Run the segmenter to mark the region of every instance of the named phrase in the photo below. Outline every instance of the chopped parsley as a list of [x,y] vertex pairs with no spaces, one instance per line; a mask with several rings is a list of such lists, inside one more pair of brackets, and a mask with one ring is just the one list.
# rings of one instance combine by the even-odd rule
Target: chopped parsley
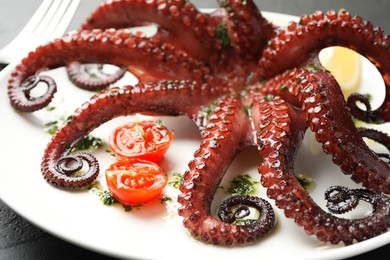
[[270,94],[269,94],[265,96],[264,99],[266,101],[270,101],[274,99],[274,95]]
[[100,138],[96,137],[89,135],[85,137],[76,144],[72,151],[88,150],[89,149],[94,148],[92,149],[97,149],[103,146],[106,143]]
[[116,156],[110,149],[106,149],[105,152],[110,155],[114,157],[116,157]]
[[309,71],[316,72],[316,71],[320,71],[323,70],[319,67],[315,65],[308,65],[304,67],[303,68]]
[[286,85],[284,85],[280,87],[280,91],[284,91],[288,90],[289,87]]
[[172,198],[164,196],[160,198],[160,203],[163,204],[166,202],[168,202],[172,201]]
[[295,176],[296,178],[304,189],[308,192],[312,191],[315,187],[315,181],[311,177],[301,174],[296,174]]
[[217,99],[210,103],[212,104],[208,105],[210,106],[202,107],[200,111],[201,116],[206,117],[204,118],[208,118],[212,113],[212,112],[216,106],[217,102],[218,104],[219,99]]
[[46,109],[48,111],[53,111],[57,108],[54,106],[47,106]]
[[57,132],[59,128],[58,123],[58,121],[50,121],[44,124],[44,128],[47,133],[51,135],[53,135]]
[[104,203],[102,204],[107,205],[109,206],[114,204],[118,202],[114,196],[113,196],[111,192],[107,191],[103,191],[103,192],[99,194],[100,200]]
[[67,123],[69,123],[76,117],[73,115],[72,115],[68,116],[68,118],[66,120]]
[[168,181],[168,185],[169,185],[176,189],[179,189],[181,184],[183,183],[184,179],[184,178],[183,174],[179,173],[174,173],[173,176],[173,180],[169,182]]
[[246,80],[246,82],[249,83],[251,82],[254,76],[254,74],[255,73],[251,72],[247,75]]
[[103,186],[98,182],[100,181],[94,181],[89,188],[90,190],[98,196],[104,205],[109,206],[119,203],[115,197],[113,196],[111,192],[104,190]]
[[232,11],[233,9],[227,2],[226,0],[221,0],[220,3],[220,7],[223,8],[224,8],[228,11]]
[[227,190],[227,192],[233,195],[246,195],[253,194],[255,191],[254,185],[258,182],[253,181],[251,177],[247,174],[243,175],[240,175],[235,177],[231,182]]
[[220,24],[216,27],[216,34],[217,38],[221,41],[223,47],[225,47],[225,48],[230,46],[231,41],[229,37],[227,29],[227,25],[224,23]]

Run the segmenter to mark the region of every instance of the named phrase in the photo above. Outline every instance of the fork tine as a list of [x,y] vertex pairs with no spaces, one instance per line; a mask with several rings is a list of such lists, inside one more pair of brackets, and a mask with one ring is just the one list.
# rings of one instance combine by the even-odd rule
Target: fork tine
[[80,1],[81,0],[71,0],[71,1],[66,10],[66,12],[64,12],[61,18],[57,23],[56,29],[54,30],[50,36],[50,39],[58,38],[58,37],[62,36],[65,32],[74,16],[75,13],[79,5]]
[[78,7],[80,0],[44,0],[33,16],[15,39],[5,46],[4,48],[0,49],[0,63],[9,63],[27,53],[35,48],[39,45],[45,43],[49,40],[64,34]]
[[[52,33],[57,30],[57,26],[60,21],[67,10],[68,5],[72,3],[72,0],[55,0],[48,11],[40,24],[33,33],[30,38],[29,41],[32,45],[37,46],[47,41]],[[60,34],[64,34],[63,30]]]

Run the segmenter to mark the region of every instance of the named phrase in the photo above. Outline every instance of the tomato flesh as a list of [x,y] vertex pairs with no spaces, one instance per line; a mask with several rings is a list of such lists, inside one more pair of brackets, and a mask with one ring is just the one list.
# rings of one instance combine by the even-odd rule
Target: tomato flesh
[[140,122],[130,122],[114,129],[110,135],[109,144],[112,151],[119,159],[128,158],[136,158],[143,159],[155,162],[159,161],[164,155],[168,149],[174,137],[174,133],[170,131],[164,126],[153,121],[142,121]]
[[107,184],[110,191],[117,200],[126,205],[133,205],[144,204],[153,200],[161,195],[162,191],[168,182],[168,178],[159,166],[152,162],[144,160],[128,158],[125,158],[113,164],[105,172]]

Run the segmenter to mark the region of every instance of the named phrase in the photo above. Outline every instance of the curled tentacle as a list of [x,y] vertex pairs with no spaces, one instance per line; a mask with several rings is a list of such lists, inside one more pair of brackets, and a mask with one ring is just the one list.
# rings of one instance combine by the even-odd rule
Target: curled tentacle
[[[264,159],[259,168],[262,177],[261,182],[267,189],[267,194],[270,198],[275,200],[276,206],[283,209],[286,217],[294,219],[297,224],[304,227],[306,233],[316,236],[319,240],[337,244],[342,241],[346,244],[350,244],[356,241],[361,241],[378,235],[387,231],[389,226],[390,210],[390,201],[388,197],[382,194],[378,194],[372,191],[367,191],[368,196],[373,203],[373,210],[369,216],[358,219],[350,219],[340,218],[324,211],[320,206],[316,204],[294,176],[294,162],[305,128],[301,123],[300,114],[295,112],[293,108],[277,97],[271,100],[261,100],[255,103],[252,110],[254,122],[257,131],[260,153]],[[279,111],[276,113],[271,113],[267,120],[267,124],[261,119],[260,111],[271,111],[274,110]],[[340,201],[338,198],[333,201]]]
[[[250,211],[249,207],[253,207],[259,212],[259,216],[257,220],[250,221],[248,225],[255,230],[256,229],[261,229],[264,234],[260,236],[263,237],[272,230],[275,224],[275,215],[271,205],[264,199],[258,197],[252,196],[235,196],[227,199],[221,204],[218,211],[218,215],[223,222],[229,223],[233,223],[250,215]],[[240,206],[233,211],[232,213],[232,207],[237,206]],[[242,224],[236,223],[238,225]]]
[[[370,102],[367,96],[358,93],[354,93],[349,96],[347,100],[347,104],[353,116],[362,121],[369,123],[374,123],[378,124],[386,122],[382,118],[376,115],[372,110]],[[357,105],[357,101],[364,105],[366,109],[364,110],[360,109]]]
[[[10,97],[14,100],[13,105],[16,109],[29,112],[34,111],[38,109],[42,106],[47,106],[51,101],[53,96],[57,89],[56,83],[51,77],[43,75],[39,75],[40,72],[39,72],[26,78],[22,83],[19,91],[15,92],[9,92]],[[43,83],[46,85],[46,89],[44,93],[37,96],[32,95],[32,91],[37,87],[39,83]]]
[[[55,157],[45,157],[42,163],[42,172],[44,172],[44,177],[47,181],[53,185],[61,188],[72,189],[82,189],[87,187],[95,180],[99,173],[99,165],[97,159],[93,155],[86,153],[78,152],[80,153],[68,154],[64,151],[62,156],[57,160],[55,160]],[[88,167],[88,171],[83,172],[84,163],[86,163]],[[55,173],[53,174],[53,169],[55,169]],[[51,169],[47,167],[52,167]]]
[[[242,244],[255,241],[271,232],[275,222],[275,215],[266,200],[252,197],[233,197],[222,203],[219,220],[211,210],[213,197],[229,165],[236,155],[248,146],[257,146],[262,159],[259,169],[262,185],[268,189],[267,194],[284,213],[321,241],[349,244],[367,239],[388,231],[390,220],[390,198],[378,192],[390,193],[390,157],[370,150],[362,137],[373,139],[389,149],[390,141],[388,136],[377,131],[357,129],[351,119],[351,113],[362,120],[377,123],[390,122],[390,40],[381,29],[374,29],[372,25],[346,12],[319,12],[302,17],[299,23],[291,22],[284,31],[274,27],[263,18],[252,0],[219,0],[221,8],[211,13],[202,13],[186,0],[115,0],[101,5],[87,20],[79,31],[39,47],[19,64],[9,80],[8,91],[12,105],[22,111],[34,111],[48,105],[56,90],[54,81],[35,73],[43,68],[53,69],[73,62],[111,64],[125,68],[141,80],[139,84],[104,91],[81,106],[52,139],[46,148],[41,167],[45,179],[55,186],[68,189],[81,189],[87,187],[99,174],[99,166],[95,157],[88,153],[75,153],[73,149],[82,138],[102,124],[116,117],[139,113],[189,116],[198,125],[202,138],[200,149],[196,151],[185,175],[178,200],[181,205],[179,212],[185,226],[195,238],[207,243],[226,245]],[[357,51],[368,58],[381,73],[386,87],[385,101],[374,112],[367,99],[353,94],[346,103],[336,80],[317,63],[320,49],[338,44]],[[325,193],[330,213],[325,211],[315,203],[294,175],[294,161],[305,131],[309,126],[327,154],[331,154],[335,163],[354,180],[373,190],[352,190],[342,187],[332,187]],[[372,213],[360,219],[345,219],[331,214],[341,214],[354,209],[361,200],[372,204]],[[145,25],[149,23],[157,24],[157,32],[150,37],[121,28]],[[259,219],[241,226],[237,220],[249,214],[249,206],[257,208],[260,213]],[[37,96],[35,89],[41,81],[48,86],[45,94]],[[362,102],[367,111],[357,108],[356,102]],[[241,96],[233,94],[241,90]]]
[[268,47],[264,50],[262,58],[259,60],[259,64],[262,69],[262,77],[269,78],[285,70],[304,65],[311,57],[316,56],[323,48],[337,45],[353,49],[367,58],[373,63],[381,74],[383,78],[385,86],[385,98],[383,103],[378,109],[366,113],[355,107],[354,97],[349,103],[354,114],[361,120],[365,119],[382,122],[386,122],[390,121],[390,62],[390,37],[383,34],[383,30],[379,28],[374,28],[371,23],[365,21],[359,16],[352,17],[348,12],[343,11],[339,14],[334,11],[330,11],[323,13],[318,11],[311,15],[302,16],[299,23],[292,22],[271,41]]
[[[98,166],[96,160],[93,156],[86,153],[69,154],[77,142],[93,130],[102,124],[116,117],[128,115],[140,112],[171,115],[185,114],[192,118],[196,117],[200,106],[216,96],[218,92],[213,92],[212,88],[206,88],[200,84],[192,82],[176,81],[162,81],[157,83],[139,84],[133,87],[129,85],[123,89],[115,88],[108,91],[103,91],[100,95],[92,97],[90,101],[85,104],[75,111],[74,115],[56,134],[46,148],[41,166],[44,177],[48,182],[64,188],[73,189],[87,187],[96,177],[98,173]],[[80,170],[81,159],[89,164],[90,171],[83,177],[71,176],[70,174]],[[203,98],[197,98],[198,104],[194,102],[192,96],[199,96]]]
[[189,171],[185,174],[183,183],[180,188],[181,192],[178,200],[181,205],[178,213],[184,218],[183,222],[185,226],[193,236],[206,243],[225,245],[241,244],[255,241],[264,236],[271,231],[273,224],[271,215],[266,214],[261,218],[265,217],[268,221],[262,221],[247,225],[241,226],[223,222],[212,215],[210,208],[215,193],[223,176],[227,170],[230,163],[233,159],[241,150],[247,146],[248,141],[247,131],[250,126],[249,120],[237,97],[229,95],[218,101],[209,119],[209,123],[202,134],[202,139],[200,149],[194,153],[194,158],[189,164]]
[[202,80],[204,75],[204,68],[200,62],[190,57],[184,52],[176,49],[171,45],[167,45],[153,38],[146,38],[139,34],[132,34],[127,29],[119,30],[109,30],[103,30],[83,31],[77,34],[67,35],[48,44],[39,47],[26,58],[18,65],[9,82],[8,91],[12,105],[23,111],[30,111],[42,108],[52,96],[54,91],[51,92],[46,95],[44,101],[39,103],[35,100],[29,100],[23,88],[20,87],[27,78],[43,68],[55,68],[77,60],[82,63],[107,63],[119,66],[123,66],[127,67],[129,71],[142,80],[177,79],[198,80]]
[[357,206],[359,202],[358,198],[354,192],[350,192],[352,191],[346,187],[337,186],[333,186],[329,188],[328,188],[325,193],[325,198],[327,201],[326,207],[328,208],[331,213],[338,214],[342,214],[352,210],[353,209]]
[[346,107],[347,106],[338,84],[330,73],[320,70],[316,71],[300,70],[295,69],[274,78],[261,86],[263,92],[276,95],[280,95],[291,103],[302,108],[306,116],[307,122],[313,132],[315,132],[317,140],[322,143],[325,152],[332,155],[333,161],[335,164],[339,165],[344,173],[350,175],[355,182],[361,183],[366,187],[381,192],[390,193],[390,165],[382,160],[369,148],[360,135],[356,128]]
[[127,69],[123,67],[117,68],[113,73],[108,73],[103,71],[103,64],[81,64],[76,61],[67,65],[67,71],[69,78],[73,84],[81,88],[88,90],[95,90],[102,89],[114,83],[121,78],[122,78],[127,71]]
[[[358,128],[358,130],[359,134],[363,137],[368,138],[377,142],[381,144],[390,152],[390,136],[380,131],[373,129],[362,128]],[[385,154],[381,153],[377,153],[378,157],[385,158],[390,162],[390,157],[389,153]]]

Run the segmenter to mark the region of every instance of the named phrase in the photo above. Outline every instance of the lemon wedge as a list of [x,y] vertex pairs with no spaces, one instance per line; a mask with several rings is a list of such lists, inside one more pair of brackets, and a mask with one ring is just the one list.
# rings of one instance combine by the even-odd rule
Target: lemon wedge
[[356,52],[350,49],[338,46],[333,47],[329,47],[322,50],[319,57],[322,65],[328,70],[330,71],[340,85],[342,89],[345,98],[349,96],[352,93],[357,92],[360,86],[361,78],[361,69],[362,65],[361,56]]
[[[330,71],[335,78],[339,84],[342,90],[344,97],[346,98],[352,93],[359,92],[362,75],[362,57],[356,52],[350,49],[338,46],[325,48],[321,51],[319,57],[321,63],[326,69]],[[315,140],[315,134],[309,130],[307,139],[308,141],[308,145],[310,152],[314,155],[319,155],[321,151],[321,144]]]

